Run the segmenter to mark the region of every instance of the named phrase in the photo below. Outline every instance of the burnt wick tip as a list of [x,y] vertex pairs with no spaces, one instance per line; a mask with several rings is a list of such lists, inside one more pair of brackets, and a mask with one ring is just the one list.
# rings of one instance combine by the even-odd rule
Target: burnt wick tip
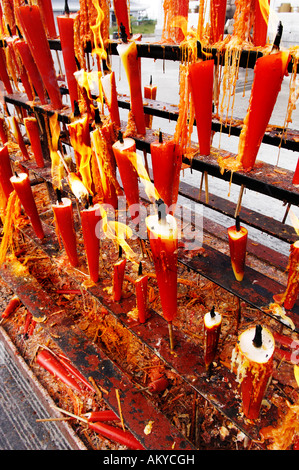
[[158,220],[164,222],[165,222],[166,218],[166,206],[164,202],[164,201],[160,198],[156,200],[156,204],[158,209]]
[[256,324],[255,335],[253,341],[252,341],[254,346],[258,348],[260,348],[262,345],[262,326],[258,324],[257,326]]
[[236,230],[239,231],[241,230],[240,222],[240,218],[238,214],[236,217],[235,227],[236,225]]
[[124,143],[123,136],[122,132],[120,130],[118,134],[118,140],[121,142],[119,143]]
[[142,266],[142,262],[140,261],[138,269],[138,276],[141,276],[142,274],[143,269]]
[[215,316],[215,307],[213,306],[210,312],[211,318],[214,318]]
[[163,143],[163,138],[162,131],[159,131],[159,143]]
[[62,201],[62,197],[60,189],[57,188],[56,190],[56,194],[58,202],[59,203],[63,202]]

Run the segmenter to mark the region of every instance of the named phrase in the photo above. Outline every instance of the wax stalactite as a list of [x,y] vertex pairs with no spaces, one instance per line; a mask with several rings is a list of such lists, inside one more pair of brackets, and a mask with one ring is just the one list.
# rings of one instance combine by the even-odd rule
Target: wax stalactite
[[123,29],[125,33],[128,39],[131,35],[130,21],[129,12],[129,6],[127,2],[127,0],[113,0],[114,10],[118,26],[119,33]]
[[244,227],[240,226],[240,221],[239,216],[237,216],[235,225],[228,228],[228,234],[229,244],[231,263],[234,274],[237,281],[242,281],[244,277],[246,256],[246,251],[248,234],[248,230]]
[[211,311],[206,313],[204,317],[204,359],[207,371],[209,369],[216,356],[219,340],[221,330],[222,318],[221,314],[216,311],[214,307],[212,307]]
[[69,14],[69,10],[66,10],[64,16],[57,16],[57,23],[59,31],[61,46],[65,68],[66,77],[69,93],[72,109],[74,113],[75,101],[78,101],[79,94],[78,93],[78,86],[77,81],[74,74],[77,70],[77,65],[75,57],[74,27],[75,19],[75,15]]
[[290,59],[290,55],[288,51],[278,51],[278,52],[260,57],[256,62],[254,70],[254,78],[251,93],[248,111],[245,117],[243,127],[239,139],[238,154],[237,159],[243,169],[249,171],[254,167],[258,152],[274,107],[279,93],[284,76],[287,75],[287,69]]
[[169,326],[170,342],[171,350],[174,347],[172,333],[172,322],[177,313],[177,268],[178,232],[176,220],[172,215],[166,213],[166,209],[165,204],[162,199],[156,201],[158,213],[154,215],[151,215],[146,218],[146,224],[155,270],[158,286],[163,315]]
[[138,318],[140,323],[144,323],[148,316],[148,276],[142,274],[142,263],[140,262],[138,273],[138,277],[135,282],[136,302],[137,309],[138,313]]
[[22,154],[22,158],[24,162],[25,161],[29,159],[29,156],[27,148],[22,134],[20,128],[19,123],[16,117],[14,116],[10,116],[7,118],[11,129],[11,131],[19,147]]
[[90,279],[95,283],[99,280],[99,265],[100,243],[99,237],[97,235],[97,226],[101,219],[101,215],[100,208],[99,204],[92,204],[92,198],[90,198],[89,205],[84,209],[80,212],[82,229],[84,244],[89,272]]
[[124,190],[132,219],[135,223],[139,223],[139,204],[140,200],[139,193],[138,174],[128,155],[129,154],[136,151],[136,144],[133,138],[123,138],[122,132],[119,132],[119,140],[113,144],[112,148],[119,171]]
[[283,305],[287,310],[291,310],[294,306],[297,300],[299,291],[299,272],[298,268],[299,264],[299,241],[297,241],[290,246],[290,251],[288,263],[288,275],[287,286],[283,294],[277,294],[273,296],[276,302]]
[[18,196],[26,214],[29,218],[34,231],[36,235],[39,239],[43,239],[45,236],[37,208],[29,179],[28,174],[24,173],[20,173],[15,175],[10,178],[12,185]]
[[[157,85],[153,85],[152,82],[152,77],[151,75],[149,85],[144,86],[144,98],[147,99],[156,100],[157,92]],[[146,127],[151,129],[152,127],[153,116],[149,114],[145,114],[145,123]]]
[[212,0],[210,6],[210,39],[213,44],[219,41],[223,40],[225,22],[226,18],[226,14],[227,0]]
[[24,123],[25,127],[31,146],[37,166],[41,168],[45,166],[42,149],[40,135],[39,125],[36,118],[34,117],[28,117],[24,119]]
[[178,193],[180,170],[181,170],[182,160],[179,147],[175,143],[173,139],[169,140],[164,140],[163,137],[162,132],[160,131],[158,140],[150,144],[150,148],[154,182],[155,187],[167,207],[167,212],[172,213],[174,212],[174,208],[177,201]]
[[40,11],[38,5],[24,5],[26,6],[21,6],[16,9],[18,21],[20,25],[30,49],[32,55],[42,78],[53,108],[59,110],[63,107],[61,95],[57,80],[53,59],[43,24]]
[[52,205],[57,230],[58,234],[61,238],[67,255],[70,263],[73,267],[77,267],[79,265],[79,261],[77,251],[77,243],[75,230],[74,225],[74,219],[72,203],[71,199],[61,197],[61,192],[57,189],[57,203]]
[[8,199],[10,194],[13,190],[14,189],[12,183],[10,179],[13,175],[10,158],[9,155],[8,147],[9,146],[5,145],[0,150],[0,181],[3,192],[6,198],[7,201]]
[[8,73],[7,69],[6,60],[4,49],[3,47],[0,47],[0,79],[3,83],[7,93],[12,95],[13,91],[10,79]]
[[267,36],[268,24],[270,9],[270,0],[264,0],[262,3],[261,0],[255,0],[254,4],[255,20],[253,24],[253,44],[256,46],[260,46],[262,47],[266,45],[267,41]]
[[23,64],[28,73],[29,78],[36,93],[42,105],[44,105],[48,103],[47,95],[46,94],[44,85],[40,74],[37,67],[30,50],[29,46],[25,40],[21,37],[21,33],[19,31],[19,39],[15,41],[15,47],[19,54],[21,58]]
[[237,369],[237,380],[241,385],[242,406],[244,414],[248,419],[255,420],[259,418],[261,405],[265,394],[268,383],[273,371],[273,357],[275,349],[275,341],[271,332],[266,328],[258,324],[254,327],[249,328],[240,334],[238,340],[237,344],[233,352],[232,361],[232,365],[236,365]]
[[204,61],[200,61],[189,65],[189,76],[191,87],[191,94],[195,110],[195,114],[199,148],[200,154],[209,156],[211,147],[212,125],[213,93],[214,71],[214,60],[208,60]]
[[123,291],[123,285],[125,272],[126,264],[126,258],[121,258],[122,252],[122,250],[120,246],[119,251],[120,259],[114,264],[113,273],[113,300],[116,301],[120,301],[122,297]]
[[108,108],[111,120],[115,127],[118,131],[120,127],[120,119],[118,103],[117,98],[117,92],[115,78],[115,74],[112,70],[112,72],[108,73],[101,78],[103,93],[105,98],[105,102]]
[[145,118],[143,106],[143,101],[141,81],[140,58],[138,57],[138,53],[136,43],[134,41],[127,43],[121,43],[116,47],[126,73],[130,91],[131,109],[134,119],[137,131],[138,134],[145,135],[146,133]]

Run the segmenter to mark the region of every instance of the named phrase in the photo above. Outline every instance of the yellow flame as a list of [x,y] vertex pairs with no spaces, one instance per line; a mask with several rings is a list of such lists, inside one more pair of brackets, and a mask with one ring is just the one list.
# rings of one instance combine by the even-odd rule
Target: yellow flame
[[270,11],[270,2],[267,0],[259,0],[259,4],[261,12],[266,23],[268,26]]
[[84,141],[85,137],[86,129],[89,124],[88,121],[88,115],[86,115],[81,119],[75,121],[68,125],[69,132],[71,144],[74,150],[76,156],[80,155],[80,160],[78,163],[78,157],[76,158],[77,168],[82,178],[84,186],[88,190],[91,195],[93,194],[92,189],[92,181],[90,161],[91,161],[91,147]]
[[51,173],[53,186],[61,190],[62,184],[62,179],[64,176],[64,171],[58,149],[58,145],[60,134],[60,126],[58,120],[58,116],[55,112],[49,119],[49,123],[50,127],[49,146],[51,162]]
[[87,201],[89,196],[89,192],[82,181],[81,180],[75,173],[71,172],[70,172],[67,177],[71,190],[74,195],[79,201],[83,203]]
[[94,46],[92,51],[92,55],[97,55],[100,61],[107,58],[107,54],[104,45],[101,32],[101,26],[104,19],[104,13],[102,9],[99,4],[98,0],[92,0],[92,2],[97,12],[97,17],[95,25],[91,26],[91,29],[93,33],[94,41]]
[[74,73],[78,85],[81,89],[85,89],[88,97],[91,102],[91,104],[94,99],[102,105],[103,103],[103,94],[101,82],[102,73],[99,71],[92,71],[88,72],[82,69]]
[[289,213],[292,225],[293,225],[294,230],[295,230],[297,235],[299,235],[299,219],[294,213],[291,209],[289,212]]
[[141,155],[140,155],[135,152],[126,152],[126,154],[134,166],[137,172],[140,179],[144,185],[146,193],[149,199],[153,202],[160,198],[160,196],[154,185],[150,179],[147,171],[143,163]]

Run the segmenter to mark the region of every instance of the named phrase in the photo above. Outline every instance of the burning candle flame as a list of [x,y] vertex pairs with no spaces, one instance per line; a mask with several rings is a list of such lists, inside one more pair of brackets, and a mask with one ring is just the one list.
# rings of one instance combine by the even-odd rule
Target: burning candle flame
[[299,219],[291,209],[289,212],[289,214],[291,221],[293,227],[296,232],[296,233],[299,237]]
[[95,25],[91,26],[91,29],[93,33],[94,41],[94,47],[92,51],[92,55],[97,55],[99,60],[106,60],[107,56],[106,50],[105,50],[101,32],[101,26],[104,19],[104,13],[97,0],[92,0],[92,2],[97,12],[97,17]]

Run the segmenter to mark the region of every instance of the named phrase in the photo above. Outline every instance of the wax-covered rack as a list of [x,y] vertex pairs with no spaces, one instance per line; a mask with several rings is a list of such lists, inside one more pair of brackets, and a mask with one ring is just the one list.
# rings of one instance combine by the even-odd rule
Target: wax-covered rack
[[[186,253],[181,253],[179,260],[182,264],[206,277],[255,307],[262,310],[270,303],[274,291],[279,290],[282,286],[253,271],[249,272],[249,276],[244,285],[234,283],[233,276],[216,276],[217,272],[221,274],[225,271],[229,271],[229,258],[206,246],[208,256],[189,259]],[[256,439],[258,435],[258,428],[246,425],[238,415],[233,395],[223,403],[223,384],[220,378],[224,371],[218,372],[219,390],[215,384],[207,383],[202,373],[202,364],[190,366],[190,370],[186,372],[184,363],[169,355],[165,343],[162,357],[167,362],[200,394],[229,418],[252,439]],[[253,190],[292,204],[298,205],[298,190],[291,185],[291,171],[281,175],[279,183],[275,182],[269,182],[268,176],[274,168],[270,165],[264,165],[265,175],[258,175],[253,172],[249,174],[241,172],[234,173],[232,181],[238,185],[243,185]],[[139,43],[137,47],[141,57],[148,57],[164,60],[182,60],[180,46],[170,46],[157,44],[151,45]],[[213,156],[205,157],[198,155],[193,158],[191,163],[186,156],[185,163],[192,165],[192,169],[207,173],[221,179],[230,180],[231,176],[228,172],[221,175],[218,165]],[[177,120],[178,111],[168,107],[163,103],[155,101],[144,106],[146,113],[169,119]],[[292,137],[281,139],[276,130],[267,133],[264,140],[274,146],[281,145],[291,150],[298,151],[298,143],[295,138],[296,131],[292,132]],[[41,106],[32,106],[18,94],[5,96],[5,103],[23,107],[28,110],[33,109],[35,113],[52,115],[52,111],[47,110]],[[49,159],[44,169],[40,169],[32,162],[24,162],[24,167],[29,169],[37,176],[51,185],[51,170]],[[278,232],[274,222],[272,229],[268,229],[271,234],[289,243],[295,240],[295,234],[293,229],[289,227],[284,228],[282,223]],[[152,344],[153,338],[148,335],[146,326],[136,326],[135,334],[148,346],[161,356],[161,352]],[[149,147],[155,136],[154,132],[148,130],[145,137],[135,139],[138,149],[149,152]],[[185,352],[177,355],[182,359],[187,355],[192,356],[197,363],[196,353],[184,343],[184,338],[177,332],[179,339],[177,343]],[[223,126],[215,119],[213,123],[213,130],[234,133],[239,136],[240,130],[240,125],[231,125],[229,130]],[[258,54],[254,52],[250,53],[246,51],[240,66],[253,67]],[[125,308],[123,303],[123,315],[120,316],[119,309],[106,305],[123,325],[130,329],[130,324],[126,321]],[[260,221],[252,215],[241,220],[266,232],[266,227],[260,227]],[[58,113],[58,119],[63,123],[70,123],[70,114],[67,110]],[[181,194],[190,198],[197,200],[192,194],[192,188],[182,184]],[[233,211],[228,214],[218,199],[218,204],[214,207],[208,202],[203,202],[208,206],[234,217]],[[298,332],[298,304],[290,314]],[[119,96],[119,106],[128,109],[130,104],[127,98]],[[61,46],[58,40],[49,40],[51,49],[59,51]],[[89,290],[103,304],[104,300],[98,288]],[[107,52],[115,54],[118,41],[111,41]],[[53,252],[45,245],[41,247],[51,256]],[[66,350],[69,346],[66,341],[61,340],[62,348]],[[275,413],[267,418],[269,423],[276,420]],[[193,374],[197,367],[199,368],[195,384]],[[34,240],[34,236],[30,231],[25,231],[27,236]],[[154,315],[153,321],[158,323],[162,320]],[[277,321],[284,325],[283,321],[278,317]],[[125,423],[130,424],[133,430],[134,423]],[[258,278],[260,282],[252,282]],[[64,141],[63,133],[60,138]],[[5,278],[9,282],[9,275]],[[74,278],[76,273],[71,273]],[[10,285],[15,285],[13,280]],[[165,329],[165,324],[160,327]],[[139,425],[138,435],[141,430]],[[81,358],[77,358],[78,364]]]

